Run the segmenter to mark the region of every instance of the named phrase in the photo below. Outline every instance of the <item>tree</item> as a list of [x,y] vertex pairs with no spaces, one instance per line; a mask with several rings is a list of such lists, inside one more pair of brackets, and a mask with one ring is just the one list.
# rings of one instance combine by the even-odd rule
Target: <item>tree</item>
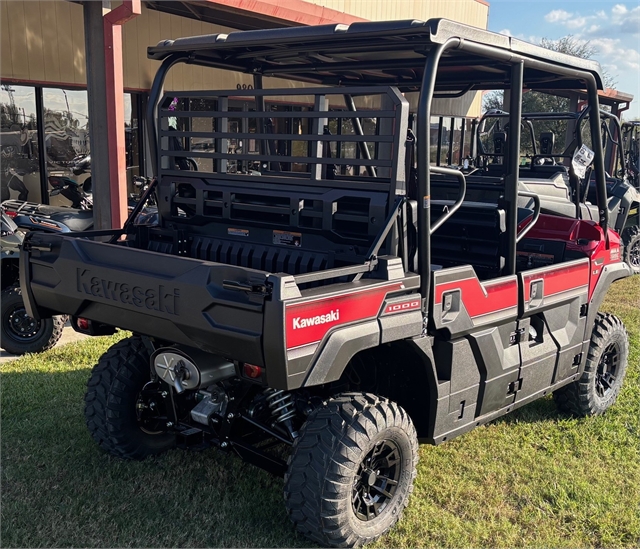
[[597,52],[597,48],[591,45],[590,41],[582,41],[576,38],[572,35],[568,35],[557,40],[553,40],[543,37],[538,44],[543,47],[554,51],[571,55],[585,59],[591,59]]
[[[569,99],[546,93],[534,91],[528,91],[523,94],[522,112],[561,112],[569,110],[570,103]],[[538,45],[550,50],[590,60],[599,51],[588,41],[583,41],[572,35],[568,35],[557,40],[542,38]],[[483,98],[483,106],[484,110],[493,109],[503,109],[503,95],[502,91],[487,92]],[[615,79],[607,71],[602,70],[604,88],[614,87],[616,83]]]

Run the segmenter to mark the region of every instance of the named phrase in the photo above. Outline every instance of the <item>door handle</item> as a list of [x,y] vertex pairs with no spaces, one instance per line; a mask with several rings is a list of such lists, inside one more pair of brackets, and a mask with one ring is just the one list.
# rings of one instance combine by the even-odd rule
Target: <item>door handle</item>
[[541,279],[530,281],[529,292],[529,299],[526,305],[526,309],[528,310],[539,307],[542,304],[544,296],[544,281],[545,280]]

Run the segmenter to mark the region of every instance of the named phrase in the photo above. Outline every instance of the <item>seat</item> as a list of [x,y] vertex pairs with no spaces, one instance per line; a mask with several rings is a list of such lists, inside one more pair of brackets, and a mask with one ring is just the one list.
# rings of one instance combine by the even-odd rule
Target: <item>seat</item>
[[[433,263],[441,265],[445,268],[466,264],[472,264],[480,280],[495,278],[501,276],[506,263],[506,211],[494,203],[465,201],[457,212],[435,232],[431,239],[431,257]],[[433,222],[451,205],[451,201],[432,201],[432,216]],[[529,208],[518,208],[518,224],[533,214],[533,210]]]
[[64,224],[73,232],[80,232],[85,231],[93,227],[93,210],[77,210],[69,208],[55,208],[63,211],[56,212],[48,215],[49,218],[53,220]]

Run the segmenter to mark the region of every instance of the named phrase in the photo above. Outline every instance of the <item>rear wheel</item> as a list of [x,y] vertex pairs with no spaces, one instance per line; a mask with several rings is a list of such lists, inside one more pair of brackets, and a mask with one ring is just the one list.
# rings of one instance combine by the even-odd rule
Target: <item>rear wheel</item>
[[357,546],[373,541],[388,531],[400,518],[413,488],[418,458],[418,445],[415,429],[407,413],[397,404],[370,394],[354,393],[337,396],[311,413],[295,442],[285,477],[285,500],[288,512],[297,529],[309,538],[323,545],[336,547]]
[[623,380],[626,372],[629,348],[628,337],[623,324],[618,318],[612,315],[598,313],[592,334],[585,370],[580,378],[574,382],[554,392],[554,398],[559,409],[577,416],[599,415],[605,412],[615,401],[622,386]]
[[636,226],[629,227],[624,230],[621,235],[623,248],[623,259],[631,268],[634,274],[640,274],[640,228]]
[[156,390],[149,391],[144,388],[150,381],[150,354],[140,337],[130,337],[115,344],[104,354],[93,368],[85,397],[85,419],[92,438],[99,444],[102,449],[117,457],[128,459],[143,459],[150,455],[158,454],[175,446],[175,436],[166,432],[166,419],[162,422],[159,414],[148,413],[149,410],[164,408],[164,404],[152,396],[160,393]]
[[17,355],[40,352],[47,350],[55,346],[61,337],[66,320],[66,316],[58,316],[38,321],[28,315],[25,308],[20,288],[19,286],[12,286],[1,292],[1,339],[0,346],[8,352]]

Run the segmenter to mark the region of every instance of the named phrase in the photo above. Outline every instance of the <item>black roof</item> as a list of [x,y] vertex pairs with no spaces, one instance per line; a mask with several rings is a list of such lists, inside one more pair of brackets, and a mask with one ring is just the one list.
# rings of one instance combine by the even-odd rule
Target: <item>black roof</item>
[[189,63],[328,85],[395,85],[405,92],[420,86],[427,54],[435,46],[453,39],[460,39],[458,46],[447,50],[441,59],[436,89],[445,90],[508,88],[511,62],[519,57],[525,61],[524,84],[529,89],[580,89],[585,87],[578,71],[592,73],[598,87],[603,88],[600,65],[596,62],[552,51],[515,38],[443,19],[432,19],[427,21],[408,20],[297,27],[233,32],[165,40],[148,49],[148,57],[159,61],[178,53],[189,58]]

